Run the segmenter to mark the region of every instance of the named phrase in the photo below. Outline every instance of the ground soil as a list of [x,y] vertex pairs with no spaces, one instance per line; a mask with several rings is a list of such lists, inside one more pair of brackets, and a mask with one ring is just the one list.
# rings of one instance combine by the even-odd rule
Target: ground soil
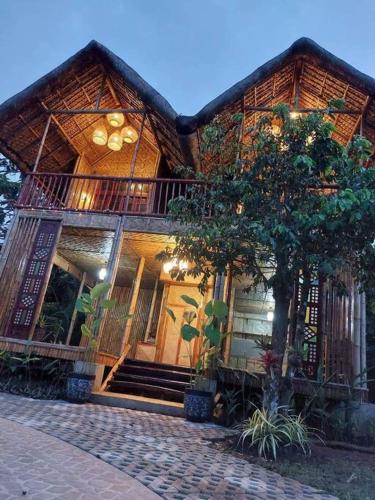
[[213,443],[213,445],[228,453],[231,453],[278,473],[283,476],[295,479],[303,483],[337,496],[341,500],[375,500],[375,454],[336,449],[327,446],[313,445],[311,456],[306,456],[299,454],[291,454],[279,457],[277,461],[266,460],[258,457],[256,451],[245,449],[240,451],[237,446],[238,440],[233,438],[226,441]]

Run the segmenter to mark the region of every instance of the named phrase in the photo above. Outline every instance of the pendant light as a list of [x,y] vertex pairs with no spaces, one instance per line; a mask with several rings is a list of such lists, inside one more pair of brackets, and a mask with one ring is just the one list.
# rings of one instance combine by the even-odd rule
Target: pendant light
[[118,112],[114,112],[106,115],[107,120],[109,124],[113,127],[121,127],[124,123],[124,116],[122,113]]
[[138,138],[138,133],[133,126],[129,125],[124,127],[121,131],[121,135],[125,143],[131,144],[136,142]]
[[94,130],[92,136],[92,141],[96,144],[102,146],[106,144],[107,143],[108,135],[106,128],[102,125],[98,125]]
[[108,140],[108,144],[107,144],[110,149],[114,151],[118,151],[122,148],[123,140],[121,134],[117,131],[115,132],[114,132],[110,135]]

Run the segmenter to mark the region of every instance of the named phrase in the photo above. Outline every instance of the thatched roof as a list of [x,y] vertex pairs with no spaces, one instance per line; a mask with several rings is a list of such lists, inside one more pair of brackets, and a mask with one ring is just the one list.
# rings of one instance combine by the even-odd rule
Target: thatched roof
[[[66,108],[93,108],[101,84],[103,72],[108,73],[110,85],[106,84],[101,102],[101,108],[114,108],[118,107],[142,109],[147,109],[146,131],[149,140],[159,147],[171,165],[182,162],[182,157],[175,128],[176,113],[168,102],[135,71],[107,48],[95,41],[91,41],[88,45],[59,66],[16,95],[0,105],[0,152],[14,160],[22,170],[30,170],[35,159],[47,118],[45,108],[61,109]],[[80,131],[89,129],[100,117],[96,115],[83,115],[73,116],[59,115],[58,124],[54,123],[49,131],[45,151],[41,163],[41,170],[71,170],[71,165],[80,150],[81,143],[88,142]],[[135,114],[129,117],[135,123],[140,120],[140,116]]]
[[[165,99],[121,59],[96,41],[90,42],[86,47],[35,83],[0,106],[0,151],[13,160],[24,170],[32,169],[47,117],[44,108],[86,108],[93,107],[101,84],[103,72],[108,75],[108,83],[105,87],[101,104],[102,108],[127,107],[146,110],[145,136],[151,145],[158,148],[165,157],[170,167],[183,162],[189,162],[199,168],[198,149],[201,128],[219,113],[245,112],[245,126],[251,126],[259,116],[259,112],[245,110],[249,107],[272,106],[280,102],[292,103],[297,81],[299,89],[299,106],[307,108],[325,108],[330,99],[345,98],[347,108],[360,111],[363,115],[363,133],[375,144],[375,80],[357,70],[307,38],[301,38],[283,52],[260,67],[209,103],[194,116],[179,116]],[[53,123],[49,132],[39,170],[71,171],[75,159],[84,146],[90,162],[90,147],[88,134],[98,119],[97,115],[70,116],[58,115],[58,123]],[[361,116],[354,114],[341,114],[334,117],[337,140],[346,144],[358,129]],[[136,124],[140,122],[140,115],[135,114],[128,117]]]
[[[375,79],[361,72],[323,48],[309,38],[300,38],[283,52],[258,68],[245,78],[228,89],[205,106],[195,116],[179,116],[176,121],[177,129],[180,135],[184,137],[185,142],[191,144],[193,157],[197,159],[196,145],[199,141],[199,132],[201,127],[209,123],[215,115],[225,112],[243,112],[246,106],[252,107],[259,106],[269,107],[281,102],[291,103],[296,80],[299,80],[299,104],[301,108],[326,108],[329,99],[344,98],[348,109],[363,111],[363,132],[375,145]],[[359,126],[359,117],[355,115],[335,115],[335,123],[337,130],[336,139],[344,143],[348,142]],[[245,125],[249,127],[260,114],[253,111],[246,111],[245,116]]]

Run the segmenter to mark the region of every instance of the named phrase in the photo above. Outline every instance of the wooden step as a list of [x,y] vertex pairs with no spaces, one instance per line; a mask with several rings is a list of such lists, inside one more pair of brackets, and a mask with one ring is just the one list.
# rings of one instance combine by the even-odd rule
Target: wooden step
[[150,385],[155,385],[160,387],[164,387],[171,388],[179,390],[183,390],[189,385],[189,381],[183,381],[172,379],[162,378],[150,376],[139,375],[131,373],[118,372],[115,378],[115,381],[120,382],[125,382],[130,381],[149,384]]
[[144,396],[148,396],[157,397],[163,399],[169,399],[173,401],[183,402],[184,394],[184,390],[178,390],[155,385],[151,385],[146,383],[142,383],[129,381],[120,381],[114,380],[109,384],[108,391],[112,392],[116,392],[125,394],[129,393],[133,393]]
[[127,359],[124,361],[124,365],[140,366],[147,367],[151,367],[157,369],[161,368],[159,369],[169,370],[177,372],[185,373],[190,375],[190,371],[191,371],[189,367],[177,365],[162,363],[157,363],[140,360],[132,359]]
[[181,372],[172,370],[168,370],[161,368],[155,368],[151,366],[144,366],[132,364],[129,364],[125,362],[119,369],[116,375],[125,374],[131,374],[143,376],[146,378],[151,377],[170,380],[174,380],[183,382],[188,383],[190,382],[190,375],[186,373]]

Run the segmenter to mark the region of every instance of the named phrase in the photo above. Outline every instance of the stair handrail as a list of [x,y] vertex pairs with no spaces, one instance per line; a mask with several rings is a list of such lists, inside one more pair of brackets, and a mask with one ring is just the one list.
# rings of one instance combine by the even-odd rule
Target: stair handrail
[[105,391],[109,383],[113,378],[118,369],[125,359],[130,349],[130,344],[126,344],[124,349],[122,353],[116,362],[112,367],[110,371],[102,384],[100,388],[100,392]]

